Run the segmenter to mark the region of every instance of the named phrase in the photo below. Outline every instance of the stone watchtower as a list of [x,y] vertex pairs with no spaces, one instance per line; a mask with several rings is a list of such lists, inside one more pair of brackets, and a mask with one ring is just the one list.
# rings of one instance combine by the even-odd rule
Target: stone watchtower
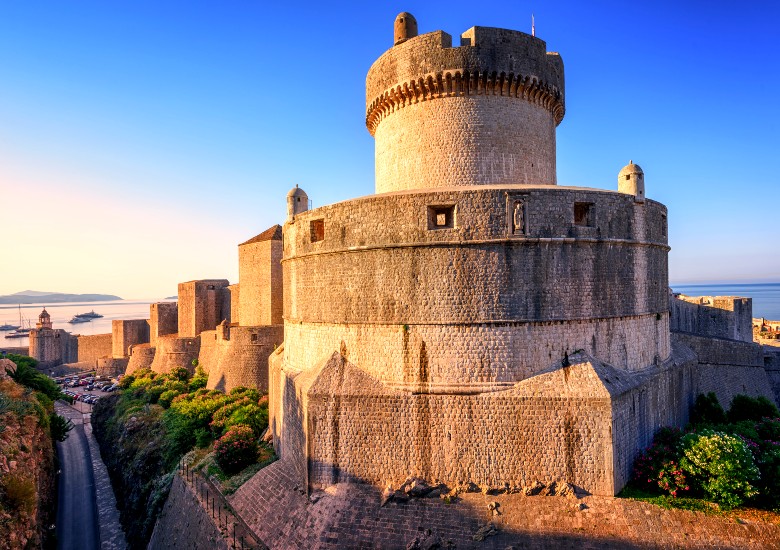
[[[614,416],[613,391],[629,391],[635,373],[670,362],[666,213],[664,205],[645,198],[636,164],[629,175],[630,191],[621,181],[619,192],[556,185],[555,130],[565,114],[563,64],[558,54],[548,52],[544,41],[519,31],[474,26],[462,35],[459,47],[442,30],[418,35],[416,19],[404,12],[394,22],[394,45],[371,66],[366,81],[366,125],[376,141],[376,195],[311,209],[296,200],[304,195],[297,187],[288,197],[288,217],[283,229],[284,343],[270,358],[270,423],[277,451],[309,487],[357,479],[385,487],[413,475],[454,484],[470,482],[493,487],[562,478],[596,493],[614,494],[628,478],[632,451],[618,437],[640,446],[660,422],[675,423],[658,413],[623,423]],[[644,407],[648,394],[625,406]]]
[[565,113],[563,61],[557,53],[547,52],[545,42],[522,32],[474,26],[460,36],[460,47],[453,47],[451,35],[440,31],[417,36],[417,22],[409,13],[402,13],[395,20],[395,46],[383,54],[370,68],[366,81],[366,124],[375,141],[376,192],[483,184],[556,184],[555,130]]

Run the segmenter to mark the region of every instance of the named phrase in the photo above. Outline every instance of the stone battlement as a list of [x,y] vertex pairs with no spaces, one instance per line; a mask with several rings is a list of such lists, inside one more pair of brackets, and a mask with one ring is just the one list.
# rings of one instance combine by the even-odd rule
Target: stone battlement
[[366,81],[367,126],[372,135],[384,116],[409,104],[446,97],[470,95],[495,95],[521,99],[540,105],[552,113],[558,125],[565,115],[563,62],[558,52],[546,52],[546,42],[535,37],[516,30],[474,26],[462,34],[460,47],[452,47],[452,36],[445,32],[437,31],[411,38],[387,51],[370,68]]
[[[474,27],[462,34],[460,47],[452,47],[452,37],[441,30],[417,36],[415,24],[397,37],[396,43],[371,66],[366,79],[366,126],[375,139],[376,192],[469,185],[514,184],[556,184],[556,153],[555,132],[565,113],[563,63],[559,54],[547,52],[545,41],[521,32],[499,28]],[[400,14],[395,24],[411,18],[410,14]]]

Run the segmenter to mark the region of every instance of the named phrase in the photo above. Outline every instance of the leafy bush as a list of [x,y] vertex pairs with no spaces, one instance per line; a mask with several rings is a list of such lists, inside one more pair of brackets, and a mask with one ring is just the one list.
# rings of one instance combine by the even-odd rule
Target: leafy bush
[[719,402],[714,391],[707,394],[699,394],[691,411],[690,418],[690,423],[695,426],[704,425],[718,425],[726,422],[726,414]]
[[682,431],[675,428],[663,427],[655,434],[653,444],[636,459],[634,467],[633,478],[638,485],[646,490],[653,491],[661,490],[669,494],[673,497],[677,497],[678,492],[690,490],[683,471],[678,467],[681,454],[680,444],[682,437]]
[[159,397],[157,403],[165,409],[169,408],[174,398],[181,394],[175,390],[165,390]]
[[216,462],[225,473],[230,474],[236,473],[257,461],[258,453],[259,448],[255,434],[251,427],[244,425],[237,425],[229,429],[224,436],[215,442],[214,449]]
[[62,442],[66,440],[70,432],[74,427],[73,423],[69,419],[57,414],[52,414],[50,417],[51,435],[54,440]]
[[770,400],[763,396],[755,398],[740,394],[735,396],[733,399],[727,415],[729,422],[734,423],[747,420],[758,421],[764,418],[776,418],[780,417],[780,413],[777,408]]
[[683,451],[683,456],[680,461],[681,470],[689,475],[710,499],[728,507],[735,507],[740,505],[747,499],[759,493],[752,484],[759,478],[759,472],[754,463],[753,457],[748,447],[742,439],[712,430],[704,430],[698,433],[690,433],[683,436],[681,443]]
[[5,356],[16,363],[17,367],[15,372],[9,372],[10,377],[17,383],[33,390],[44,394],[53,401],[59,399],[62,394],[60,388],[52,379],[36,370],[37,361],[31,358],[12,354]]
[[208,380],[208,376],[205,372],[201,366],[196,365],[196,369],[195,374],[192,378],[189,383],[189,391],[192,392],[206,387]]

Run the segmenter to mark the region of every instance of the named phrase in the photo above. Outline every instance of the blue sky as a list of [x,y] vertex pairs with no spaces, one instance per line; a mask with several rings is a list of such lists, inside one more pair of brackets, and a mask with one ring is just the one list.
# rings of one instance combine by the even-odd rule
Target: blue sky
[[615,189],[617,171],[631,159],[644,167],[648,196],[668,205],[670,229],[670,273],[672,282],[780,281],[778,240],[762,236],[762,227],[776,227],[780,175],[775,167],[780,149],[780,44],[780,2],[448,2],[273,3],[242,1],[132,1],[28,2],[0,0],[0,252],[13,263],[0,278],[0,295],[29,288],[70,292],[109,292],[129,298],[159,298],[174,293],[177,281],[220,276],[237,281],[237,244],[284,219],[285,193],[297,183],[306,190],[316,206],[373,193],[373,140],[365,128],[364,76],[373,61],[392,45],[392,21],[400,10],[415,14],[421,33],[441,29],[456,36],[475,24],[530,31],[530,14],[535,12],[537,35],[564,58],[568,114],[558,129],[558,183]]

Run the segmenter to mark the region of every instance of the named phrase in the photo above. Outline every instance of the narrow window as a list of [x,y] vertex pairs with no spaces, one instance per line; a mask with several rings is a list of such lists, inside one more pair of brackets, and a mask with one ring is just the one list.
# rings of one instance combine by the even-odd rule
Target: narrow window
[[628,175],[625,175],[625,180],[630,180],[630,174],[626,174]]
[[592,203],[574,203],[574,224],[581,226],[591,226],[591,211]]
[[318,242],[324,240],[324,233],[325,231],[323,218],[318,220],[312,220],[310,223],[310,234],[311,242]]
[[256,343],[258,339],[258,335],[256,334],[251,334],[251,342]]
[[431,230],[454,228],[455,226],[455,205],[447,205],[445,206],[428,206],[428,229]]
[[663,237],[667,237],[667,216],[662,214],[661,219],[661,229],[662,235]]

